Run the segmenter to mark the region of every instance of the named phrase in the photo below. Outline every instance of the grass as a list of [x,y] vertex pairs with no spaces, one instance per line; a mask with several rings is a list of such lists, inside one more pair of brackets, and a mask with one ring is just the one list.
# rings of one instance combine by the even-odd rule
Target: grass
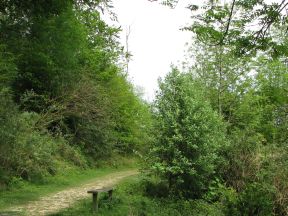
[[[124,216],[128,215],[139,216],[184,216],[188,215],[199,216],[222,216],[223,214],[220,207],[214,204],[209,204],[202,200],[183,200],[167,198],[153,198],[145,195],[143,185],[140,178],[134,176],[127,179],[116,188],[112,201],[110,203],[106,194],[101,194],[99,202],[99,209],[98,216]],[[86,199],[81,201],[72,208],[66,209],[59,213],[50,215],[51,216],[87,216],[94,215],[92,211],[92,199]]]
[[30,201],[36,200],[43,196],[71,187],[76,186],[82,184],[88,183],[98,177],[101,177],[114,172],[123,171],[138,167],[134,159],[126,159],[125,163],[118,167],[110,167],[110,164],[103,165],[101,168],[93,169],[88,169],[84,170],[76,167],[67,167],[64,169],[62,169],[62,173],[60,173],[55,176],[50,176],[46,177],[44,181],[36,183],[31,183],[16,179],[15,180],[9,190],[4,190],[0,191],[0,211],[6,209],[10,207],[27,203]]

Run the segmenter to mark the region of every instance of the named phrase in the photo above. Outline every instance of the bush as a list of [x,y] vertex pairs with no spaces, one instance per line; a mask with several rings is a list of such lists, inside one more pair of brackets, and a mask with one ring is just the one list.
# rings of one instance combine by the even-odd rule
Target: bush
[[264,138],[261,134],[257,133],[251,129],[249,130],[245,130],[235,129],[230,135],[231,144],[223,150],[223,156],[225,157],[225,161],[219,171],[224,179],[228,186],[232,186],[238,193],[244,189],[247,182],[252,182],[257,180],[257,175],[261,169],[263,161],[263,146],[262,142]]
[[217,203],[222,207],[222,211],[227,215],[231,215],[235,216],[240,215],[240,213],[237,206],[238,204],[238,200],[239,198],[237,193],[232,187],[228,187],[226,186],[217,179],[218,180],[213,181],[209,188],[209,191],[205,194],[204,198],[207,202],[212,203]]
[[164,179],[168,184],[169,189],[182,196],[198,198],[208,190],[209,183],[215,176],[215,171],[219,161],[219,149],[224,147],[226,143],[224,127],[220,117],[213,111],[211,107],[206,101],[200,88],[192,79],[189,75],[179,73],[178,69],[173,69],[171,73],[167,75],[164,81],[160,83],[160,91],[157,96],[156,105],[157,131],[159,131],[156,142],[152,149],[151,153],[152,169]]
[[41,115],[33,112],[19,112],[16,105],[14,104],[8,91],[3,89],[0,93],[0,171],[1,175],[0,182],[5,185],[14,185],[15,179],[22,179],[32,181],[42,181],[46,175],[54,175],[57,171],[56,162],[58,158],[72,162],[79,166],[85,166],[85,161],[80,152],[71,147],[65,139],[60,136],[52,136],[49,132],[42,128],[37,128],[37,123],[42,117]]
[[247,186],[244,191],[240,193],[239,202],[238,206],[240,211],[242,215],[246,216],[255,215],[268,216],[273,215],[273,209],[275,197],[275,188],[272,186],[264,183],[260,184],[261,183],[252,183],[248,185]]
[[55,154],[57,144],[53,138],[49,134],[35,130],[33,126],[39,117],[37,114],[24,112],[24,113],[18,115],[14,122],[18,125],[18,130],[13,133],[14,141],[4,148],[5,155],[2,155],[2,159],[4,159],[6,163],[5,163],[3,168],[9,171],[10,174],[20,177],[26,180],[38,180],[49,174],[54,174],[54,169],[53,158]]
[[144,190],[142,189],[145,195],[156,198],[165,198],[169,197],[169,188],[167,182],[161,181],[162,180],[156,177],[147,177],[143,179],[142,183]]

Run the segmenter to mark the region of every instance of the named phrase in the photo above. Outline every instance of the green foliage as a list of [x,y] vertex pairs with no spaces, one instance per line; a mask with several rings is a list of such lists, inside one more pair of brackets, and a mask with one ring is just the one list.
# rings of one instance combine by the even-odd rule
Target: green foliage
[[219,179],[214,180],[209,187],[209,191],[205,194],[204,199],[210,203],[218,203],[218,205],[222,206],[222,210],[225,215],[236,215],[234,216],[240,215],[240,213],[237,207],[238,202],[239,198],[237,192],[231,187],[227,187],[219,181]]
[[[45,95],[49,97],[59,95],[61,91],[65,90],[79,78],[79,54],[85,43],[85,32],[83,27],[76,18],[72,11],[66,11],[55,17],[38,19],[31,27],[31,33],[24,39],[24,43],[20,51],[18,46],[11,48],[20,56],[17,60],[17,66],[19,71],[13,85],[13,89],[15,92],[18,99],[27,91],[33,90],[37,94]],[[37,37],[37,40],[32,39]]]
[[[221,183],[235,191],[233,201],[226,200],[224,206],[232,206],[224,211],[229,215],[287,215],[286,203],[282,197],[287,191],[287,185],[283,182],[288,170],[281,168],[286,163],[284,158],[287,153],[287,129],[286,119],[287,113],[287,66],[285,58],[273,55],[270,58],[271,50],[264,52],[257,52],[259,43],[265,43],[260,49],[266,50],[267,41],[254,41],[253,46],[248,45],[255,39],[242,36],[243,42],[248,43],[243,49],[245,56],[235,57],[235,51],[240,53],[242,48],[235,46],[234,42],[239,39],[237,35],[232,35],[234,28],[241,28],[248,23],[237,23],[236,17],[241,14],[233,13],[230,27],[222,43],[216,43],[218,39],[213,31],[218,30],[223,33],[223,25],[227,20],[228,14],[218,14],[225,6],[218,8],[216,2],[214,7],[206,6],[201,25],[196,23],[201,28],[195,44],[188,51],[189,58],[195,59],[192,65],[186,68],[193,79],[202,84],[206,97],[211,104],[213,109],[222,115],[227,127],[227,137],[230,143],[219,151],[222,157],[221,165],[217,171]],[[287,37],[280,29],[269,32],[282,42],[286,44]],[[255,2],[248,6],[241,6],[249,10],[255,7]],[[257,54],[256,58],[252,58],[245,54]],[[219,202],[222,198],[217,197],[211,202]],[[262,201],[255,198],[260,196],[264,197]],[[242,1],[243,5],[249,1]],[[239,34],[246,34],[244,30]],[[240,2],[236,1],[237,8]]]
[[271,199],[273,195],[273,213],[276,215],[286,215],[288,212],[288,207],[287,209],[288,204],[287,200],[288,192],[287,194],[288,189],[288,185],[286,180],[288,175],[287,162],[287,147],[283,146],[279,147],[280,146],[267,146],[265,149],[265,156],[266,156],[263,160],[263,167],[258,175],[259,179],[257,183],[263,184],[262,189],[267,191],[267,195],[269,195]]
[[[225,46],[229,45],[232,52],[238,57],[256,55],[258,50],[264,51],[268,51],[273,58],[277,58],[280,56],[287,56],[287,52],[283,48],[285,45],[282,40],[277,40],[277,35],[275,35],[271,29],[281,29],[287,28],[287,16],[283,12],[287,6],[287,2],[272,2],[244,0],[238,1],[234,0],[227,3],[224,3],[220,1],[207,1],[203,4],[193,5],[189,4],[187,8],[193,13],[193,24],[184,28],[186,30],[194,32],[199,40],[212,46]],[[168,5],[175,5],[177,1],[169,0],[164,2]],[[255,24],[254,28],[250,27]]]
[[[50,155],[52,154],[54,148],[50,138],[40,134],[42,133],[31,130],[33,127],[33,121],[38,117],[32,114],[34,113],[22,113],[21,115],[7,94],[6,97],[1,97],[1,137],[3,137],[0,144],[1,152],[1,170],[5,170],[5,173],[11,174],[28,179],[32,178],[38,174],[41,176],[52,167]],[[3,90],[0,95],[4,96]]]
[[110,1],[87,0],[81,1],[76,0],[50,1],[30,1],[4,0],[0,5],[0,22],[1,26],[0,45],[0,89],[1,93],[0,104],[0,133],[1,137],[0,146],[0,184],[5,186],[17,179],[21,180],[36,181],[42,180],[48,176],[57,174],[59,163],[63,162],[83,168],[89,165],[96,165],[116,154],[132,154],[136,151],[145,149],[145,145],[152,139],[148,136],[151,126],[151,120],[149,107],[137,94],[118,64],[123,50],[118,41],[119,28],[109,26],[102,18],[101,9],[110,11]]
[[248,185],[247,185],[244,191],[240,193],[239,204],[239,210],[241,213],[241,215],[262,215],[264,216],[273,215],[273,207],[275,196],[275,191],[273,187],[273,186],[263,183],[261,184],[257,183],[253,183]]
[[[57,171],[55,161],[61,156],[68,161],[70,160],[80,166],[85,164],[85,160],[79,154],[76,150],[69,147],[67,142],[61,137],[52,137],[46,130],[39,130],[35,129],[37,121],[42,117],[40,115],[32,112],[24,112],[20,113],[16,105],[12,102],[10,94],[2,90],[1,95],[1,102],[0,106],[1,112],[1,138],[0,147],[1,151],[0,156],[0,170],[5,174],[1,176],[1,180],[8,184],[10,180],[10,177],[14,176],[17,178],[21,178],[25,180],[36,181],[41,180],[48,175],[55,174]],[[66,152],[62,151],[60,156],[58,153],[61,148],[65,148]],[[11,177],[12,182],[14,178]]]
[[[189,54],[195,61],[186,73],[181,73],[175,68],[161,81],[152,116],[149,105],[141,99],[119,65],[119,59],[124,53],[118,39],[119,28],[109,26],[102,18],[99,10],[110,10],[110,1],[93,0],[33,1],[3,0],[0,4],[0,152],[0,187],[25,187],[25,180],[43,182],[61,171],[63,167],[75,166],[86,169],[88,165],[103,164],[98,160],[109,159],[109,164],[117,165],[119,155],[137,154],[141,156],[151,150],[145,165],[153,175],[143,184],[137,184],[123,186],[111,204],[104,203],[99,214],[128,215],[288,215],[287,125],[287,88],[288,84],[287,67],[287,38],[286,34],[287,16],[281,12],[287,7],[286,2],[269,4],[263,1],[245,0],[222,4],[217,1],[211,1],[201,7],[190,4],[187,8],[197,14],[192,25],[183,29],[194,32],[197,40]],[[90,203],[85,201],[84,207],[80,205],[76,211],[80,214],[91,214],[87,207]],[[169,0],[162,3],[173,7],[178,1]],[[258,28],[249,28],[250,23],[259,23]],[[190,200],[186,198],[202,198],[206,200]],[[74,211],[67,210],[68,215]]]
[[0,81],[1,87],[0,85],[0,90],[4,87],[6,87],[7,88],[12,81],[16,74],[17,69],[14,62],[14,56],[6,50],[6,46],[2,44],[0,44]]
[[[264,135],[268,142],[281,144],[287,142],[287,130],[283,129],[287,126],[287,116],[284,114],[287,113],[287,105],[288,101],[287,92],[288,81],[287,70],[287,66],[285,62],[281,59],[269,61],[265,60],[263,56],[258,58],[255,64],[258,69],[258,73],[256,79],[256,83],[258,90],[259,94],[263,98],[261,102],[262,107],[263,111],[261,122],[261,129],[258,130]],[[261,67],[260,64],[265,64],[267,67]]]
[[157,140],[152,150],[152,169],[168,181],[169,189],[174,189],[184,196],[200,197],[202,193],[208,189],[209,182],[213,179],[219,158],[218,154],[220,146],[224,147],[226,144],[223,124],[220,119],[205,100],[199,89],[189,75],[179,73],[178,69],[173,69],[171,73],[167,75],[164,81],[160,83],[160,91],[157,96],[156,105],[157,126],[159,131]]
[[220,171],[228,185],[232,185],[235,190],[240,191],[244,189],[246,183],[256,181],[258,173],[262,166],[262,158],[264,157],[262,147],[263,136],[252,131],[243,131],[237,130],[231,134],[231,145],[224,150],[226,163],[225,163]]
[[126,77],[120,74],[112,79],[108,84],[109,92],[109,96],[112,104],[113,110],[111,114],[111,117],[114,123],[114,130],[113,134],[114,140],[117,150],[122,153],[130,153],[134,150],[144,149],[151,141],[150,134],[151,124],[152,120],[149,108],[147,104],[139,98],[135,97],[135,93],[133,91],[133,86],[125,81]]

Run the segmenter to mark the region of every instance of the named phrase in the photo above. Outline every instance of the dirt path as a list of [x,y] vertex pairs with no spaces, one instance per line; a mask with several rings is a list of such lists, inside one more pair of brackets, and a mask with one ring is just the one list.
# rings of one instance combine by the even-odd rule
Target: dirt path
[[64,190],[41,198],[37,201],[33,201],[28,203],[28,204],[15,207],[8,209],[8,211],[15,212],[22,212],[30,216],[35,216],[46,215],[60,211],[62,209],[67,208],[71,206],[76,202],[87,197],[91,196],[91,194],[87,194],[88,189],[97,189],[112,186],[116,184],[123,179],[130,176],[136,175],[139,172],[136,170],[130,170],[128,171],[121,171],[110,174],[96,179],[90,183],[84,184],[80,186]]

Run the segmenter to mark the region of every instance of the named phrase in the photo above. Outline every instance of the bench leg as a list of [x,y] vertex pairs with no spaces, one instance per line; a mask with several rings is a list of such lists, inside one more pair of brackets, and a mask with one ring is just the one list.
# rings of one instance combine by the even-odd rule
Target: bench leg
[[113,190],[109,190],[108,192],[108,196],[110,203],[112,200],[112,196]]
[[98,193],[93,193],[93,210],[94,212],[98,212]]

